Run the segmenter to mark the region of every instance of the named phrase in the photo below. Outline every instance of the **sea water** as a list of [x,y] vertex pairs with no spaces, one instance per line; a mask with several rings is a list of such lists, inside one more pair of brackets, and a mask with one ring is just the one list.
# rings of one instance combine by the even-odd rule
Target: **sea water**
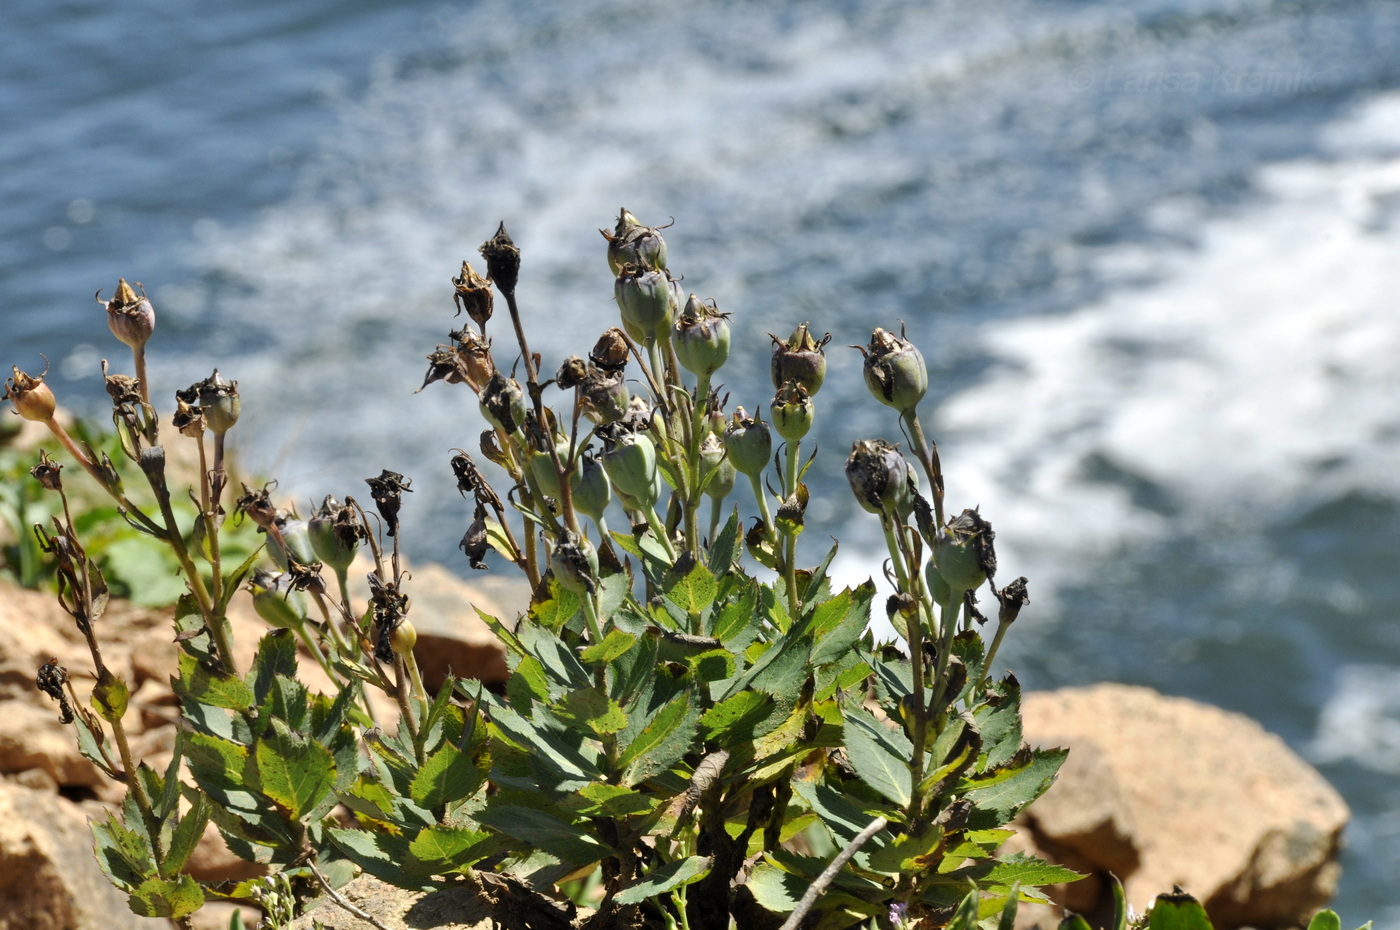
[[905,327],[929,360],[932,388],[922,408],[944,450],[950,509],[979,505],[996,527],[1004,577],[1029,576],[1032,600],[1003,655],[1029,687],[1111,680],[1144,684],[1253,715],[1325,772],[1354,808],[1339,904],[1345,922],[1400,926],[1391,877],[1400,872],[1400,432],[1400,7],[1390,3],[1175,0],[1110,4],[867,0],[767,4],[604,2],[420,4],[327,1],[219,5],[24,1],[0,11],[9,50],[0,59],[0,362],[40,368],[46,352],[63,403],[100,411],[99,358],[125,363],[89,294],[122,276],[145,283],[161,315],[151,375],[160,396],[204,377],[213,358],[245,395],[240,453],[304,500],[363,493],[362,478],[388,467],[414,479],[406,510],[413,555],[452,563],[470,511],[452,488],[449,447],[473,448],[481,423],[467,389],[436,385],[415,396],[428,353],[453,327],[449,279],[503,218],[524,252],[521,306],[547,370],[615,321],[601,237],[622,205],[665,231],[684,287],[734,313],[735,357],[721,374],[735,404],[766,405],[768,331],[783,336],[801,321],[833,334],[830,379],[817,398],[820,457],[803,553],[814,562],[829,535],[842,536],[841,578],[878,576],[879,531],[851,500],[838,467],[855,438],[900,438],[890,413],[865,396],[854,349],[874,326]]

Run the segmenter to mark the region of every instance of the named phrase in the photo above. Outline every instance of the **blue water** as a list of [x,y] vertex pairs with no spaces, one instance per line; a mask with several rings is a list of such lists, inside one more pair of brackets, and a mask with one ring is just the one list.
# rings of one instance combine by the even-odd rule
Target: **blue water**
[[[119,357],[90,294],[122,276],[145,283],[161,315],[152,379],[162,396],[207,374],[212,355],[245,393],[245,457],[305,498],[351,493],[384,466],[411,475],[414,555],[453,563],[467,513],[448,483],[447,447],[472,444],[479,424],[466,392],[437,385],[416,396],[424,356],[452,327],[448,279],[504,217],[525,253],[522,301],[547,361],[586,346],[614,317],[599,237],[622,203],[650,222],[678,221],[666,234],[685,285],[735,314],[737,356],[722,373],[739,403],[766,402],[766,334],[809,320],[841,347],[901,318],[928,355],[934,387],[927,409],[944,448],[952,507],[979,505],[997,526],[1005,572],[1030,575],[1033,600],[1007,658],[1037,688],[1101,679],[1141,683],[1252,714],[1324,770],[1356,812],[1338,905],[1346,922],[1400,925],[1389,877],[1400,872],[1400,574],[1400,318],[1392,306],[1400,281],[1400,6],[1386,2],[925,3],[872,0],[767,4],[579,2],[445,5],[329,2],[181,5],[136,0],[115,4],[10,2],[0,14],[9,42],[0,62],[0,362],[37,366],[47,353],[63,402],[98,411],[97,359]],[[836,465],[855,437],[894,434],[886,412],[864,398],[855,351],[834,348],[817,430],[828,474],[814,484],[812,544],[839,531],[850,554],[871,550],[876,534],[849,500]],[[873,566],[851,554],[840,570],[859,578]]]

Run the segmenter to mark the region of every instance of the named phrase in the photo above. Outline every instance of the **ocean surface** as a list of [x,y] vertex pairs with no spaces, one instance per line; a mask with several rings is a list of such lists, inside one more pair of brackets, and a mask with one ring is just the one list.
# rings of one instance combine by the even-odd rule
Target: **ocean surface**
[[1382,0],[1141,0],[1111,4],[1064,2],[571,2],[438,4],[331,0],[226,4],[10,0],[0,13],[0,363],[40,369],[46,353],[62,403],[100,412],[99,358],[123,359],[90,295],[123,277],[144,283],[161,314],[151,376],[161,397],[219,369],[239,382],[246,407],[239,452],[303,499],[363,493],[362,478],[390,467],[414,479],[406,514],[412,555],[466,569],[454,545],[471,515],[451,487],[450,446],[473,447],[481,425],[469,392],[437,384],[417,395],[427,353],[453,329],[450,278],[503,218],[523,251],[521,305],[548,370],[615,320],[601,237],[622,204],[665,231],[683,285],[734,314],[736,357],[721,374],[736,403],[766,405],[768,330],[783,335],[802,320],[833,334],[830,379],[817,398],[820,457],[804,552],[814,562],[827,535],[841,535],[843,579],[877,573],[878,530],[854,505],[838,468],[854,438],[898,435],[891,417],[864,394],[854,344],[902,321],[928,358],[933,388],[923,408],[943,449],[950,509],[979,505],[996,526],[1004,576],[1029,575],[1032,600],[1003,653],[1025,683],[1038,689],[1105,679],[1147,685],[1252,715],[1325,772],[1354,809],[1338,906],[1345,925],[1400,925],[1400,450],[1400,5]]

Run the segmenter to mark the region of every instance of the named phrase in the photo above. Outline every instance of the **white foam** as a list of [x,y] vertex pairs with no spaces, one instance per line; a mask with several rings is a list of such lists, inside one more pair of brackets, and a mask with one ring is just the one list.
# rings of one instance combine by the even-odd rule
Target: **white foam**
[[[1170,525],[1155,509],[1137,505],[1126,487],[1089,478],[1085,466],[1096,458],[1164,490],[1189,521],[1265,512],[1355,489],[1400,494],[1400,317],[1394,300],[1400,292],[1400,142],[1395,127],[1400,97],[1375,101],[1354,119],[1329,127],[1326,138],[1339,148],[1353,129],[1367,141],[1368,155],[1358,159],[1300,161],[1265,167],[1254,179],[1262,197],[1231,216],[1195,225],[1195,209],[1160,210],[1160,223],[1189,220],[1172,231],[1193,236],[1195,246],[1158,257],[1152,285],[1119,288],[1102,301],[1067,314],[990,324],[981,342],[998,363],[981,383],[948,401],[939,412],[940,430],[957,438],[947,446],[948,486],[996,515],[999,539],[1018,547],[1039,582],[1068,576],[1116,547],[1156,536]],[[1390,155],[1379,154],[1381,127],[1389,128]],[[1123,250],[1110,249],[1104,262],[1120,267]]]
[[1371,665],[1348,665],[1341,670],[1320,715],[1316,734],[1308,755],[1317,763],[1347,762],[1380,772],[1400,774],[1400,668]]

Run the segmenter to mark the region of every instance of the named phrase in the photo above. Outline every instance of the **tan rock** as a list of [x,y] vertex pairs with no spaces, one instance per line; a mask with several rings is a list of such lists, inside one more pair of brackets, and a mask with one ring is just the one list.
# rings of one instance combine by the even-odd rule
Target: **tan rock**
[[1279,739],[1246,717],[1142,688],[1105,684],[1087,688],[1027,694],[1023,706],[1026,740],[1040,746],[1067,746],[1072,750],[1055,786],[1029,809],[1024,823],[1035,845],[1050,857],[1122,879],[1130,903],[1141,912],[1153,896],[1178,884],[1203,901],[1217,928],[1298,926],[1332,897],[1339,875],[1340,835],[1350,813],[1338,793]]
[[92,837],[77,807],[56,796],[0,781],[0,930],[169,930],[169,921],[141,918],[130,912],[125,895],[112,886],[100,870],[92,853]]
[[[346,902],[370,915],[390,930],[429,928],[433,930],[496,930],[500,928],[570,926],[565,904],[535,899],[527,905],[511,902],[503,885],[492,885],[501,904],[494,906],[484,900],[476,889],[465,885],[425,893],[400,889],[367,875],[361,875],[339,891]],[[291,925],[290,930],[312,930],[317,926],[330,930],[368,930],[370,924],[323,896]],[[573,925],[582,925],[588,912],[581,909]],[[483,881],[494,882],[493,876],[483,875]]]

